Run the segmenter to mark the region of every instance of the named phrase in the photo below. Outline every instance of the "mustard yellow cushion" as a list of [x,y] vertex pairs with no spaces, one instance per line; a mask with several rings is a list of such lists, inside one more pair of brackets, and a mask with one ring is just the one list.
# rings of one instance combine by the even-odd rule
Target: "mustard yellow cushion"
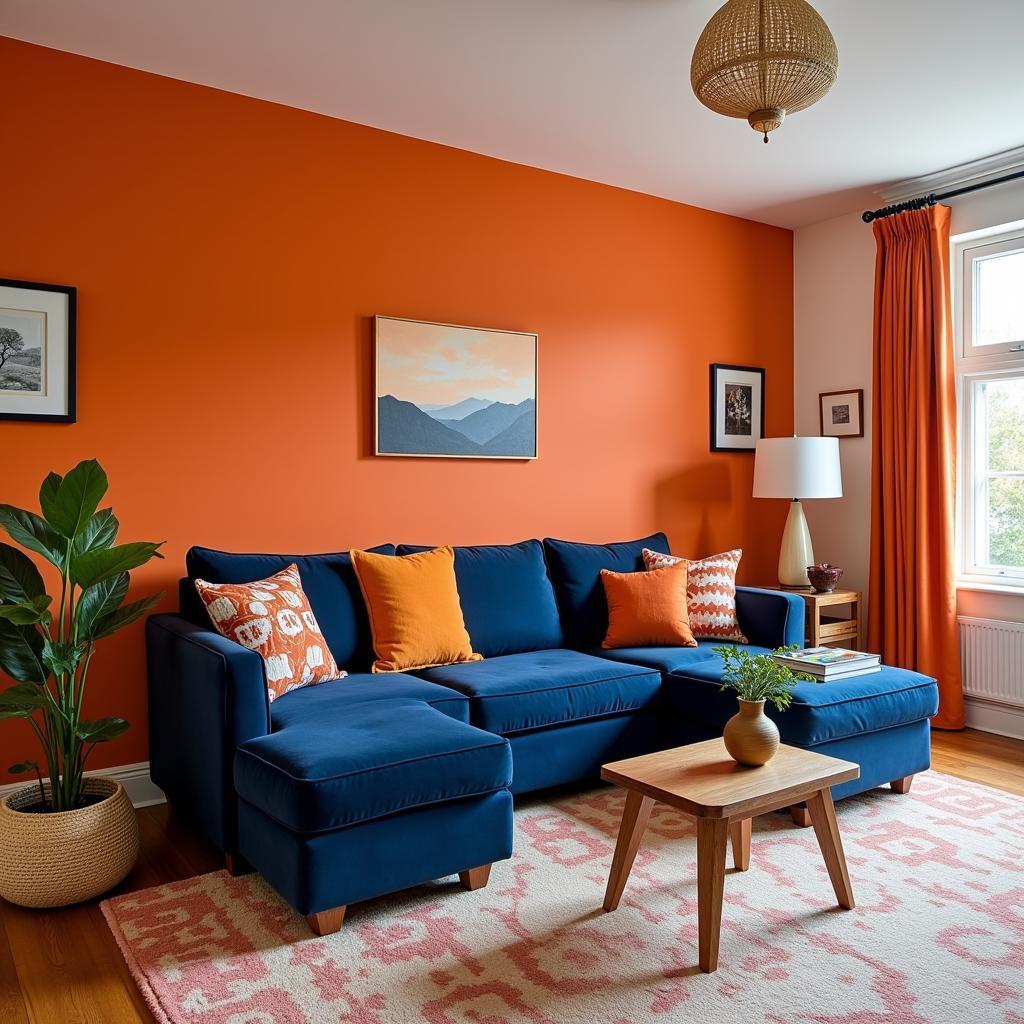
[[454,551],[450,546],[401,556],[389,556],[354,550],[350,553],[369,616],[376,659],[371,669],[375,673],[398,672],[482,660],[482,656],[474,652],[465,625],[454,572]]

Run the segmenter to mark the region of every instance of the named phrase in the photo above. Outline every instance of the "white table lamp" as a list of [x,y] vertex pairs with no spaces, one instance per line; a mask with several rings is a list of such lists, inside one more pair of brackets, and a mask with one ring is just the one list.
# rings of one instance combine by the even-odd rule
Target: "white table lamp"
[[842,498],[841,472],[838,437],[786,437],[760,439],[756,446],[753,494],[754,498],[781,498],[792,499],[783,537],[779,563],[779,582],[783,587],[798,588],[809,586],[807,567],[815,563],[809,530],[800,499],[805,498]]

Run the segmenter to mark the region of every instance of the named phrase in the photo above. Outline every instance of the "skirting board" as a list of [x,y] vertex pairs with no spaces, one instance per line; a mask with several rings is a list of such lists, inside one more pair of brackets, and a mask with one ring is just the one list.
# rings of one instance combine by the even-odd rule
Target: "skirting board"
[[[112,778],[122,783],[130,799],[135,807],[144,807],[161,803],[166,799],[164,793],[152,782],[149,772],[149,761],[139,763],[87,771],[86,776],[99,775]],[[34,776],[28,776],[25,781],[0,786],[0,799],[16,790],[21,789],[35,781]]]
[[965,720],[968,727],[1003,736],[1024,740],[1024,709],[1010,705],[988,701],[974,696],[965,696]]

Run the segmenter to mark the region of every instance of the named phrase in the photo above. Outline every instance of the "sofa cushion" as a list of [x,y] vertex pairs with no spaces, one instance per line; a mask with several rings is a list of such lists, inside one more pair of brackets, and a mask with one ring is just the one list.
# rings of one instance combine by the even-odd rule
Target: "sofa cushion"
[[608,608],[609,623],[606,635],[601,645],[602,649],[673,645],[696,647],[697,643],[690,631],[686,593],[687,567],[681,563],[652,571],[620,573],[602,569],[600,574]]
[[247,742],[238,749],[234,763],[234,780],[238,796],[293,831],[308,834],[338,829],[410,809],[487,794],[507,787],[511,783],[512,764],[508,741],[453,719],[418,699],[396,698],[361,702],[345,706],[343,713],[322,715]]
[[617,663],[571,650],[558,649],[503,656],[473,664],[455,665],[427,670],[421,674],[426,679],[470,696],[470,720],[474,725],[502,735],[647,708],[657,700],[661,684],[661,674],[641,666]]
[[[235,553],[193,546],[186,555],[186,571],[190,580],[179,588],[182,614],[197,624],[208,626],[209,620],[194,590],[194,579],[201,578],[212,583],[247,583],[270,576],[294,563],[298,566],[304,590],[337,665],[343,669],[362,671],[368,668],[373,658],[369,624],[362,598],[349,555],[345,553],[302,555]],[[382,554],[394,554],[394,545],[383,545],[369,550]]]
[[645,549],[643,553],[645,565],[648,570],[683,564],[687,567],[688,573],[686,588],[691,630],[697,639],[713,639],[747,643],[749,638],[743,633],[737,618],[736,595],[736,577],[742,552],[739,548],[698,559],[688,559]]
[[[612,660],[653,668],[665,673],[684,671],[688,666],[718,657],[712,651],[721,641],[698,641],[697,647],[667,646],[635,647],[610,650],[599,648],[595,649],[590,653]],[[755,648],[745,644],[743,649],[752,654],[766,653],[768,648]]]
[[[540,541],[528,540],[516,544],[455,547],[455,571],[463,614],[474,649],[488,658],[515,653],[561,647],[564,643],[557,605]],[[399,555],[427,550],[424,546],[400,545],[397,550]]]
[[376,655],[372,668],[373,673],[403,672],[449,664],[481,660],[482,655],[473,651],[461,607],[454,567],[454,551],[450,545],[395,557],[355,550],[350,553],[369,616],[373,644]]
[[268,699],[272,701],[289,691],[344,676],[346,672],[338,669],[303,589],[297,566],[293,565],[265,579],[246,584],[210,583],[202,579],[196,579],[196,590],[206,609],[214,628],[223,636],[259,654],[263,660]]
[[[781,714],[769,704],[765,710],[778,724],[783,742],[804,747],[924,720],[936,714],[938,703],[936,680],[919,673],[886,666],[877,673],[821,683],[800,682],[795,685],[793,704]],[[709,659],[683,667],[667,676],[665,682],[665,696],[674,712],[706,723],[718,731],[737,710],[735,693],[721,690],[722,660],[716,655]]]
[[469,722],[469,698],[453,690],[407,674],[395,673],[382,676],[378,674],[359,673],[315,687],[293,692],[275,701],[270,708],[270,728],[272,732],[316,721],[325,716],[345,717],[352,706],[367,702],[400,699],[413,699],[425,702],[448,716],[464,722]]
[[631,541],[606,544],[587,544],[547,538],[543,541],[548,565],[558,601],[563,629],[569,646],[583,650],[599,646],[605,635],[608,623],[607,601],[600,579],[601,569],[607,569],[617,572],[644,571],[643,549],[647,548],[669,554],[669,545],[664,533],[657,534]]

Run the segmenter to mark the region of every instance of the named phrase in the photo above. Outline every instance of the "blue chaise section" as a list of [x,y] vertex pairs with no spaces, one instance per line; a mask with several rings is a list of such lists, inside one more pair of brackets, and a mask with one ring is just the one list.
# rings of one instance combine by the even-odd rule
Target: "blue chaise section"
[[[352,677],[354,698],[346,701],[349,678],[307,688],[310,696],[322,690],[321,707],[299,709],[306,690],[293,691],[273,702],[275,731],[241,745],[235,756],[234,783],[239,802],[239,851],[301,913],[309,915],[508,858],[512,852],[511,802],[512,756],[506,740],[465,723],[465,698],[454,702],[441,687],[409,677]],[[394,693],[381,689],[381,683],[395,683]]]
[[[180,585],[182,615],[153,616],[147,624],[152,776],[181,815],[188,817],[231,858],[240,853],[317,929],[320,913],[401,888],[491,864],[512,855],[511,754],[506,739],[469,725],[469,700],[458,692],[406,674],[372,676],[365,672],[372,658],[368,620],[348,554],[306,556],[237,554],[195,548],[186,557],[189,576]],[[294,563],[298,565],[304,588],[337,663],[352,675],[290,692],[269,703],[262,658],[207,628],[206,613],[193,594],[196,575],[214,582],[253,582]],[[374,550],[394,555],[391,545]]]
[[[840,799],[927,769],[930,765],[930,718],[938,711],[938,691],[935,679],[916,672],[885,666],[877,673],[821,683],[802,681],[795,685],[791,707],[780,714],[769,703],[765,712],[778,724],[782,742],[857,762],[861,767],[861,777],[834,788],[833,797]],[[665,677],[664,694],[673,728],[673,743],[681,744],[720,736],[726,722],[736,711],[735,694],[721,689],[722,660],[715,654],[707,660],[673,671]]]

